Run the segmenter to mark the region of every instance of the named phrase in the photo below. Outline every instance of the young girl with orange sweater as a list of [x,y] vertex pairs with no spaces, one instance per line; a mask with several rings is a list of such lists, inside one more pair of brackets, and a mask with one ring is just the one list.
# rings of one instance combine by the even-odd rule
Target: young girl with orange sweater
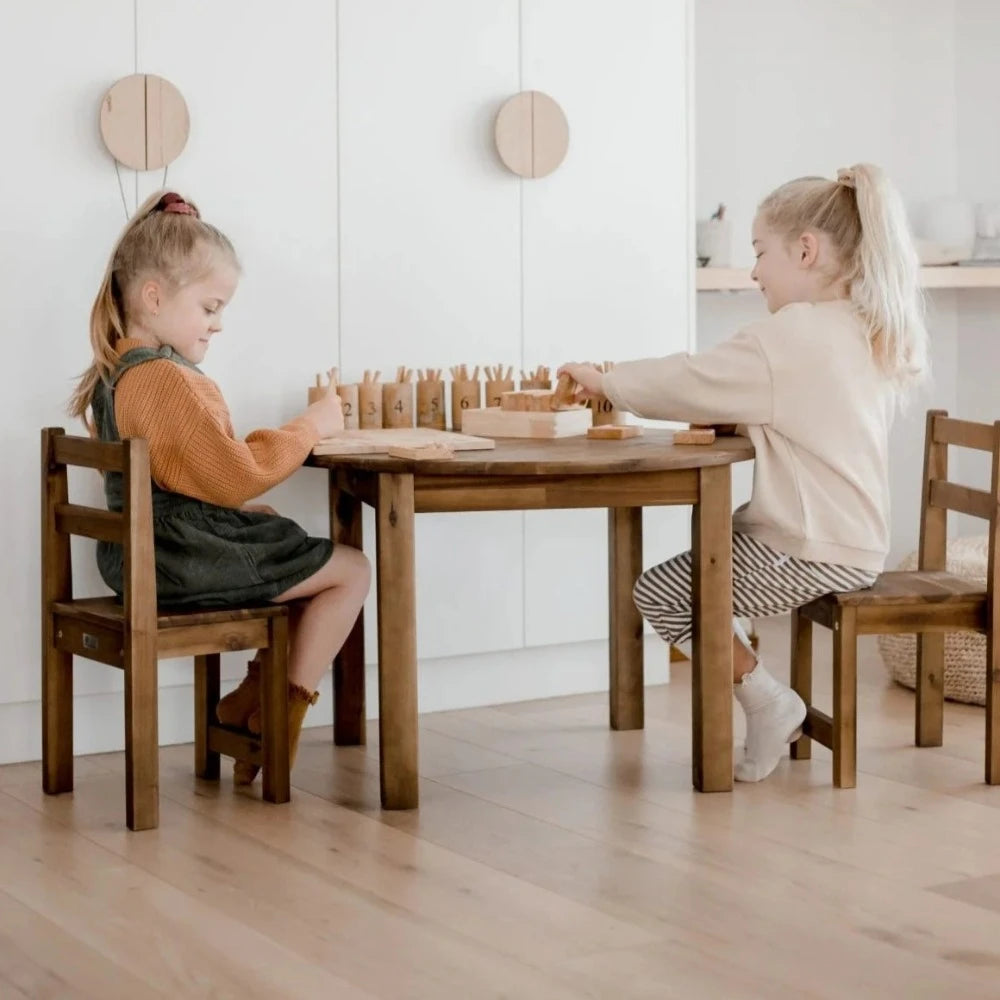
[[[71,413],[84,419],[92,433],[109,442],[137,436],[147,440],[153,484],[153,516],[158,602],[168,605],[226,606],[256,601],[297,602],[290,622],[289,679],[289,741],[293,762],[306,710],[316,701],[318,683],[349,634],[369,589],[370,567],[362,552],[308,535],[300,526],[265,506],[247,503],[299,469],[317,441],[344,427],[340,401],[333,390],[282,428],[255,430],[244,439],[237,438],[219,387],[199,370],[213,337],[222,330],[221,314],[235,292],[241,270],[233,246],[223,232],[202,220],[195,205],[170,191],[151,196],[131,220],[115,245],[91,313],[90,335],[94,358],[71,399]],[[217,712],[221,722],[259,732],[259,664],[255,657],[239,687],[220,701]],[[104,582],[122,595],[122,547],[100,542],[96,558]],[[110,510],[122,509],[121,475],[111,472],[104,479]],[[258,769],[246,761],[235,762],[234,782],[251,784]]]

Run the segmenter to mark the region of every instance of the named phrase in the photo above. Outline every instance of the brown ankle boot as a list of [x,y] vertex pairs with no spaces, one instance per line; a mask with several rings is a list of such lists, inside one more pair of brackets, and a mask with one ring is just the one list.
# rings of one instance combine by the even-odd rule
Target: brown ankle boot
[[[310,692],[301,686],[289,681],[288,707],[289,769],[294,766],[302,725],[308,708],[318,700],[319,692]],[[248,785],[253,782],[260,769],[258,765],[238,759],[234,764],[234,785]],[[252,733],[259,735],[261,731],[260,707],[248,718],[247,727]]]
[[246,730],[251,715],[259,709],[260,673],[260,661],[257,655],[248,663],[247,673],[240,683],[238,687],[221,699],[216,706],[216,717],[220,724]]

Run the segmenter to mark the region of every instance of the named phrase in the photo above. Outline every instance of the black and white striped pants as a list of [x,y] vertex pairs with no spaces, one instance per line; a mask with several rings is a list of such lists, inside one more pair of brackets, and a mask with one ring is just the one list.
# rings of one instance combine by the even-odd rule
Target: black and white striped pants
[[[733,537],[733,616],[739,618],[762,618],[782,614],[828,593],[850,591],[871,586],[879,574],[852,567],[799,559],[773,549],[748,535],[735,533]],[[633,597],[638,610],[663,639],[671,643],[680,643],[690,638],[692,630],[691,553],[686,552],[644,571],[634,586]]]

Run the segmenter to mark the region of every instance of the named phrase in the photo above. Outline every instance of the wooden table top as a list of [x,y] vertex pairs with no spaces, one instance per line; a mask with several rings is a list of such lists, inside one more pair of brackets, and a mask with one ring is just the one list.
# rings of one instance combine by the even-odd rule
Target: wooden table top
[[737,436],[719,437],[713,444],[705,446],[672,445],[672,431],[646,428],[641,436],[624,440],[597,440],[579,436],[556,439],[497,439],[495,450],[457,451],[453,459],[434,461],[418,461],[390,458],[383,454],[340,456],[309,456],[306,465],[322,468],[348,468],[374,472],[415,472],[421,475],[475,476],[490,475],[573,475],[663,471],[717,466],[753,459],[755,450],[748,438]]

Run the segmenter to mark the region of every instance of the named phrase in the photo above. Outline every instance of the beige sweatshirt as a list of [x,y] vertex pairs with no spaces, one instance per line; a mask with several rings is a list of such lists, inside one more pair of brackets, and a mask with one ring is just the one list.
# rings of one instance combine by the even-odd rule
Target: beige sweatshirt
[[889,544],[888,436],[895,409],[895,391],[872,360],[864,327],[847,301],[790,304],[762,321],[751,324],[725,343],[697,355],[675,354],[664,358],[621,363],[603,377],[603,391],[616,407],[650,418],[699,423],[736,423],[752,439],[756,453],[751,501],[734,513],[734,530],[753,536],[773,548],[799,558],[882,571]]

